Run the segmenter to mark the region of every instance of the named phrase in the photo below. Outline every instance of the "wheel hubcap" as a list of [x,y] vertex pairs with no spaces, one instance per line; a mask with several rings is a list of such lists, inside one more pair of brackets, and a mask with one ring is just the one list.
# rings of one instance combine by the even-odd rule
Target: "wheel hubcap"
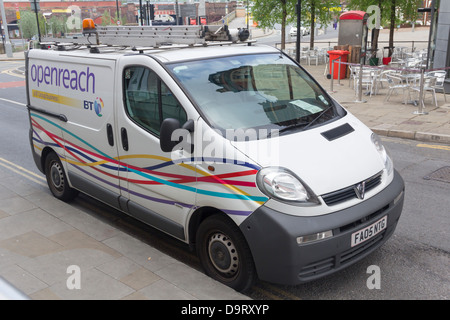
[[211,261],[215,268],[222,273],[228,276],[234,276],[238,270],[239,265],[239,261],[237,251],[232,241],[225,235],[221,233],[216,233],[211,236],[208,246],[208,249]]
[[52,183],[56,189],[61,190],[63,189],[64,183],[64,179],[62,169],[57,163],[54,163],[51,167],[51,169],[50,174]]

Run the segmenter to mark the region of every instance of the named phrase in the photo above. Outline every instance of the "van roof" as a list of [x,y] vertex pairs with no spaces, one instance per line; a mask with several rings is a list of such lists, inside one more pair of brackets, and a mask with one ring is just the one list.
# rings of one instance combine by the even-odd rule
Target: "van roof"
[[219,45],[204,47],[191,47],[176,49],[163,50],[151,52],[151,51],[147,53],[164,63],[174,63],[191,60],[201,60],[225,56],[246,54],[269,53],[281,52],[279,50],[273,47],[265,45],[258,45],[252,44],[251,46],[245,45],[234,44],[232,45]]
[[[245,44],[236,44],[200,46],[187,46],[181,47],[177,46],[161,48],[143,49],[142,53],[155,58],[164,63],[175,63],[192,60],[201,60],[219,57],[246,54],[273,53],[281,52],[279,50],[271,46],[252,43],[251,45]],[[89,53],[89,49],[84,46],[78,49],[65,51],[33,49],[33,56],[43,56],[47,55],[51,52],[60,56],[75,56],[81,58],[108,59],[116,60],[125,54],[140,54],[136,51],[128,49],[123,49],[112,47],[107,47],[100,49],[100,53]]]

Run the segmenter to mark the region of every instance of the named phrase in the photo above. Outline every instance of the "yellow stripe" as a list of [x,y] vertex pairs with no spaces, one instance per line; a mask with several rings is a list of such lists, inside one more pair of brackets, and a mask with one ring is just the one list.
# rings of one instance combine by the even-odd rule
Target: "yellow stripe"
[[434,149],[438,149],[443,150],[450,151],[450,146],[441,145],[437,145],[421,144],[417,144],[417,147],[430,148]]
[[43,100],[61,104],[73,107],[82,108],[83,106],[81,100],[76,99],[67,97],[60,95],[55,94],[37,90],[32,89],[32,96],[35,98],[41,99]]

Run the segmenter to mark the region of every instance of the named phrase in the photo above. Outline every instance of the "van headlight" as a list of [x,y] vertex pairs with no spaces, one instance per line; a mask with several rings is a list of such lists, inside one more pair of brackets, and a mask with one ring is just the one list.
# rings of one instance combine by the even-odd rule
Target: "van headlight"
[[387,151],[383,145],[378,135],[374,133],[372,133],[371,138],[373,144],[374,144],[376,149],[380,155],[383,161],[388,175],[391,175],[393,171],[393,163]]
[[289,202],[290,204],[305,205],[318,204],[320,203],[317,198],[305,184],[288,169],[280,167],[266,167],[259,171],[256,178],[258,187],[263,193],[272,198],[285,202]]

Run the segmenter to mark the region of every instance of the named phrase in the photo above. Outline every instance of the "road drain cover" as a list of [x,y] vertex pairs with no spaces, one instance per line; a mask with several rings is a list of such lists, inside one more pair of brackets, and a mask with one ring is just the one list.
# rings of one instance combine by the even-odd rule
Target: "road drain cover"
[[450,183],[450,166],[446,166],[439,169],[424,177],[424,179],[429,180],[434,180],[441,181],[445,182]]

